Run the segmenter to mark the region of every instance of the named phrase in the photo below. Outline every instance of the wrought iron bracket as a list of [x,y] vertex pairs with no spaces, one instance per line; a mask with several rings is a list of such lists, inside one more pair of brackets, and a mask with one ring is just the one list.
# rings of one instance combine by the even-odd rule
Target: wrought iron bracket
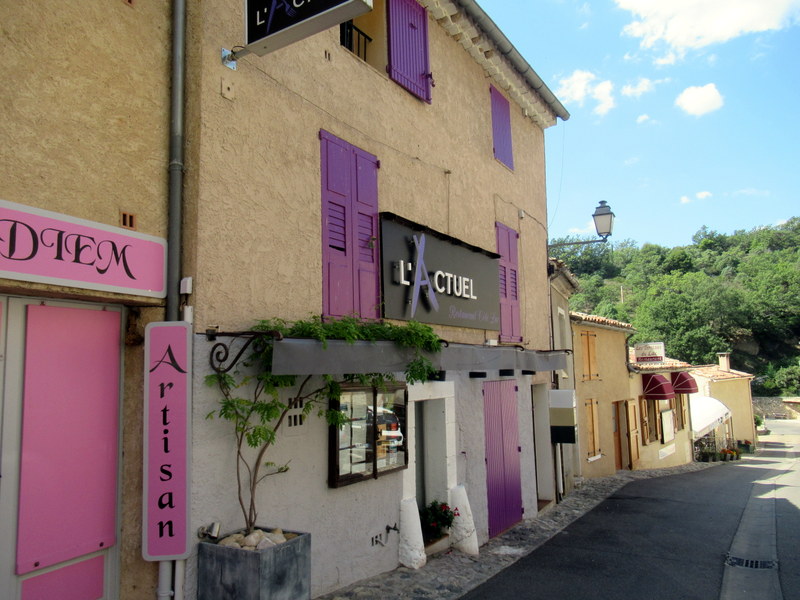
[[[255,341],[268,339],[272,341],[284,339],[282,333],[276,330],[260,331],[220,332],[214,329],[206,329],[206,337],[208,341],[216,341],[211,349],[209,358],[211,368],[218,374],[226,373],[236,366],[245,353]],[[233,359],[229,360],[232,349],[240,341],[244,341]],[[233,338],[229,343],[217,341],[217,337]]]

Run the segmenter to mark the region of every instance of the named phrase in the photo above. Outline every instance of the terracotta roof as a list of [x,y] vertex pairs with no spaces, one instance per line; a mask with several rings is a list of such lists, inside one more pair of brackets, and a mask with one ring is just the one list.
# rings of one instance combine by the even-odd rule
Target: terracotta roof
[[676,359],[665,357],[664,361],[658,363],[646,362],[635,362],[635,353],[634,348],[629,347],[628,352],[630,367],[638,372],[661,372],[684,371],[692,368],[692,364]]
[[733,370],[724,370],[719,365],[715,365],[705,365],[693,368],[691,371],[692,374],[696,374],[707,379],[716,381],[738,379],[750,379],[754,378],[754,375],[744,372]]
[[628,330],[632,332],[636,331],[632,324],[600,316],[571,311],[570,316],[571,320],[589,324],[591,324],[618,329]]

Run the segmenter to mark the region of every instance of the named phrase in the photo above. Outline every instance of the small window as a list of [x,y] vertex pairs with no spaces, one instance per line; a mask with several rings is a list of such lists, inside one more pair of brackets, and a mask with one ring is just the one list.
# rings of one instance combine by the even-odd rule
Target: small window
[[493,140],[493,148],[494,158],[513,170],[514,166],[513,161],[512,139],[511,130],[510,107],[509,101],[493,86],[490,86],[491,109]]
[[412,94],[430,104],[432,97],[433,78],[430,70],[428,32],[428,17],[426,9],[415,0],[374,0],[373,11],[340,25],[340,44],[381,72],[387,72],[389,77]]
[[343,428],[331,427],[330,473],[329,482],[330,487],[338,487],[377,477],[407,467],[406,423],[407,395],[405,386],[388,386],[384,389],[372,387],[348,387],[344,389],[338,402],[332,408],[341,411],[347,420]]

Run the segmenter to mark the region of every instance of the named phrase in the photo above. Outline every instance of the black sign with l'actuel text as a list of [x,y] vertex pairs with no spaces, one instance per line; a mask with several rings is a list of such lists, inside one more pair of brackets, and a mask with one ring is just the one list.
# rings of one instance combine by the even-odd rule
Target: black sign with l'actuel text
[[384,317],[403,320],[414,320],[427,323],[492,330],[500,330],[500,317],[498,255],[470,245],[430,229],[407,221],[389,213],[383,213],[381,221],[382,276]]
[[341,5],[346,4],[352,0],[247,0],[246,6],[247,16],[247,29],[246,34],[247,44],[251,44],[316,16]]

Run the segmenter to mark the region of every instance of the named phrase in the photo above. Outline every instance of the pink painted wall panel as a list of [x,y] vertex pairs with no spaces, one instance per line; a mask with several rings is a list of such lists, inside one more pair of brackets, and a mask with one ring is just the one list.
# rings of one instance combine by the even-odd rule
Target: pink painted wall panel
[[118,459],[120,312],[30,305],[27,314],[17,556],[17,573],[22,574],[115,545]]
[[104,563],[102,555],[97,557],[28,579],[23,582],[21,600],[97,600],[103,597],[104,579]]

